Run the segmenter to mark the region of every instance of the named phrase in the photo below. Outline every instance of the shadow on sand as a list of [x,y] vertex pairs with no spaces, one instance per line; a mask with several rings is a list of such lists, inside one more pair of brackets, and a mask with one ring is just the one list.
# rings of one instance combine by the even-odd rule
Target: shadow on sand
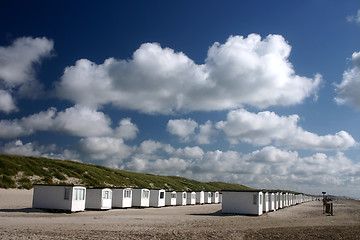
[[19,209],[0,209],[0,212],[11,213],[38,213],[36,212],[41,213],[46,213],[46,211],[40,209],[28,208],[21,208]]

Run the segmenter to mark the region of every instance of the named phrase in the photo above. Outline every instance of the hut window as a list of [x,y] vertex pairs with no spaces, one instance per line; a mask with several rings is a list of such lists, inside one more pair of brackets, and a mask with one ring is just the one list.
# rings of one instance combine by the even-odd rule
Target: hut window
[[131,191],[129,190],[125,190],[124,198],[131,198]]
[[74,189],[75,200],[84,200],[85,198],[85,190],[83,189]]
[[171,198],[176,198],[176,193],[171,193]]
[[260,206],[262,203],[262,195],[261,194],[259,199],[260,201]]
[[65,188],[64,199],[65,200],[69,200],[70,198],[70,188]]
[[258,196],[259,195],[255,194],[253,196],[253,204],[258,204]]
[[164,192],[160,192],[160,199],[164,199],[164,194],[165,196]]
[[219,193],[217,191],[215,195],[216,197],[217,199],[219,197]]
[[183,193],[183,199],[186,199],[187,196],[186,193]]
[[146,199],[149,198],[149,191],[144,190],[142,195],[144,196],[142,197]]
[[103,199],[111,199],[111,192],[109,191],[104,191],[103,194]]

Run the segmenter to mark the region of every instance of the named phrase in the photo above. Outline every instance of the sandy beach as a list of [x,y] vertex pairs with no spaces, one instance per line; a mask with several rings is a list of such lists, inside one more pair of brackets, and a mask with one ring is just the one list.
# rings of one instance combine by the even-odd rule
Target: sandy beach
[[360,201],[344,200],[334,201],[334,217],[322,213],[322,203],[318,201],[301,204],[262,215],[257,217],[226,214],[221,214],[221,204],[213,204],[139,209],[135,208],[127,209],[115,209],[107,211],[88,211],[70,214],[66,213],[51,213],[31,208],[32,200],[32,190],[10,190],[0,189],[0,239],[219,239],[350,239],[360,239]]

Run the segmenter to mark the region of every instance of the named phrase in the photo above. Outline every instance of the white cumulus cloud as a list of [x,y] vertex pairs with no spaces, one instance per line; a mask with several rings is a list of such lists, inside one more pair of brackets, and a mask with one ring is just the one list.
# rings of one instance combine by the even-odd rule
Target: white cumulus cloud
[[291,105],[300,103],[307,97],[316,93],[322,77],[318,74],[313,78],[303,77],[295,74],[292,64],[288,60],[291,48],[281,35],[270,35],[263,39],[257,34],[252,34],[245,38],[241,36],[231,36],[224,44],[216,43],[210,48],[204,64],[197,64],[182,52],[176,52],[169,48],[162,48],[158,43],[146,43],[142,45],[134,53],[132,58],[128,60],[107,59],[103,64],[96,64],[86,59],[78,60],[75,65],[66,68],[62,77],[56,86],[58,96],[78,104],[94,107],[99,107],[106,104],[112,104],[123,109],[131,109],[146,113],[160,113],[167,114],[175,112],[184,112],[200,110],[205,111],[231,109],[247,105],[263,108],[273,105]]
[[131,122],[131,119],[129,118],[124,118],[126,119],[122,119],[119,123],[119,125],[116,129],[116,135],[121,138],[126,139],[132,139],[136,138],[137,134],[139,131],[139,130],[135,124]]
[[24,144],[21,140],[16,140],[9,142],[0,147],[0,152],[3,154],[17,155],[26,156],[33,156],[38,157],[43,156],[45,152],[50,152],[55,150],[56,146],[52,144],[53,145],[45,146],[41,146],[36,143],[29,142]]
[[343,78],[341,83],[338,85],[336,85],[336,92],[337,92],[339,96],[335,98],[335,101],[339,104],[343,104],[347,103],[351,104],[357,108],[358,109],[360,109],[360,52],[354,52],[352,55],[352,59],[354,67],[345,71],[343,74]]
[[103,113],[80,105],[76,105],[63,111],[58,112],[55,108],[50,108],[46,111],[40,112],[20,119],[8,120],[0,120],[0,138],[17,138],[17,137],[30,135],[38,131],[49,131],[66,133],[71,135],[85,137],[110,135],[114,133],[110,126],[111,122],[110,118]]
[[174,120],[169,120],[167,126],[167,131],[172,134],[178,136],[183,140],[181,141],[189,141],[191,136],[195,135],[194,134],[195,129],[198,127],[198,123],[195,121],[191,119],[176,119]]
[[351,135],[344,131],[340,131],[334,135],[328,135],[322,136],[306,131],[299,126],[298,125],[299,115],[283,116],[279,116],[272,112],[267,111],[256,113],[252,113],[243,109],[230,111],[228,114],[226,121],[221,121],[216,124],[217,128],[224,131],[229,141],[233,144],[237,144],[239,141],[248,143],[259,146],[268,145],[274,143],[279,146],[289,147],[295,149],[326,150],[338,150],[347,149],[356,145],[356,142]]
[[115,158],[119,160],[126,158],[130,156],[133,150],[131,147],[127,146],[121,138],[105,137],[90,137],[86,138],[82,138],[78,145],[78,150],[83,154],[90,156],[90,158],[98,160],[110,160]]
[[53,49],[53,41],[46,38],[39,38],[23,37],[15,40],[10,46],[4,47],[0,47],[0,84],[1,88],[0,97],[1,101],[0,110],[8,113],[17,110],[13,96],[10,94],[14,92],[21,96],[32,97],[42,91],[42,87],[35,77],[35,72],[34,64],[40,64],[42,59],[50,56]]

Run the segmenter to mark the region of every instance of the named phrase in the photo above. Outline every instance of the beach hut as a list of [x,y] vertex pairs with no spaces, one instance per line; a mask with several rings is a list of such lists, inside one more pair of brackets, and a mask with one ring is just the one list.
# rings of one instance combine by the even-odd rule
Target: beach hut
[[282,201],[283,203],[282,204],[283,208],[287,207],[287,201],[286,203],[287,196],[286,198],[287,193],[285,192],[283,192],[282,197]]
[[132,207],[132,189],[130,188],[111,188],[112,190],[112,207],[115,208],[128,208]]
[[165,205],[168,206],[175,206],[176,204],[177,195],[176,191],[167,191],[165,194]]
[[210,204],[211,202],[211,192],[204,192],[204,203],[206,204]]
[[188,192],[187,195],[187,205],[195,205],[196,203],[196,193],[194,192]]
[[161,207],[165,206],[165,190],[163,189],[151,189],[150,192],[150,197],[149,206],[154,207]]
[[269,193],[269,211],[275,211],[275,194],[273,193]]
[[187,193],[185,192],[177,192],[176,195],[177,193],[176,205],[178,205],[182,206],[186,205],[187,199]]
[[286,192],[285,195],[285,206],[288,207],[289,205],[289,193]]
[[269,210],[269,196],[268,192],[264,192],[263,195],[263,212],[268,212]]
[[283,207],[283,193],[281,192],[279,192],[279,209],[282,209]]
[[134,188],[132,191],[132,206],[137,207],[149,207],[150,199],[150,190],[145,188]]
[[223,194],[222,201],[222,213],[231,213],[249,215],[262,215],[263,211],[263,194],[261,191],[255,190],[236,191],[228,190],[223,190],[222,193]]
[[211,203],[215,203],[215,204],[219,203],[219,192],[217,191],[215,192],[211,192]]
[[50,185],[34,184],[32,208],[48,209],[72,212],[85,211],[86,192],[86,188],[82,186],[60,185]]
[[204,204],[204,191],[199,191],[201,192],[196,192],[196,204]]
[[85,208],[88,209],[107,210],[112,208],[112,190],[108,188],[94,187],[96,188],[87,188],[86,192],[87,194]]
[[279,192],[275,192],[274,195],[275,193],[275,210],[278,210],[279,208]]

